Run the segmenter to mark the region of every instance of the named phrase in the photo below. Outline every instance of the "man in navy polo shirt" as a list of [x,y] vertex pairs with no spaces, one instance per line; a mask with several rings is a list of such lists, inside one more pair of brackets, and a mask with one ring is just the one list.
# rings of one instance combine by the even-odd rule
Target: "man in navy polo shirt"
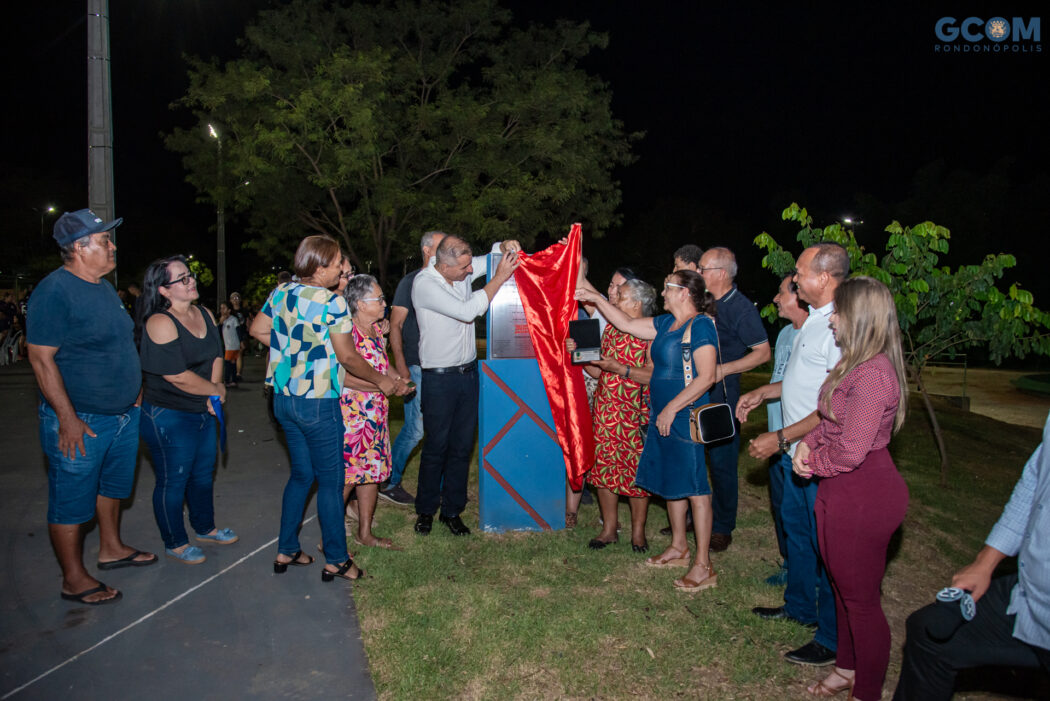
[[392,471],[386,483],[381,486],[378,496],[398,505],[407,506],[414,502],[414,497],[401,486],[402,478],[410,455],[424,435],[421,402],[422,370],[419,358],[419,329],[411,297],[414,280],[421,270],[427,267],[437,248],[446,234],[439,231],[430,231],[423,234],[420,242],[423,266],[407,275],[398,284],[390,310],[390,342],[395,368],[402,377],[409,377],[416,385],[416,392],[404,401],[404,423],[392,446]]
[[64,264],[45,278],[34,291],[28,307],[28,353],[40,390],[40,440],[48,461],[49,500],[48,513],[49,535],[63,574],[61,598],[82,604],[98,605],[116,602],[122,594],[91,576],[83,566],[83,525],[97,515],[100,538],[98,568],[103,570],[156,564],[157,556],[125,545],[119,535],[119,504],[131,493],[138,448],[141,369],[133,338],[133,323],[111,284],[102,277],[115,268],[115,247],[110,234],[123,220],[105,222],[87,209],[61,215],[53,230]]
[[[716,380],[710,396],[712,402],[726,402],[734,409],[740,395],[740,374],[751,370],[770,359],[771,353],[767,335],[755,305],[740,292],[734,282],[737,271],[735,256],[729,248],[717,247],[706,251],[701,258],[699,271],[705,281],[708,291],[715,297],[717,309],[716,324],[720,349]],[[713,521],[710,549],[716,552],[725,551],[731,542],[736,522],[738,499],[738,459],[740,440],[738,423],[734,438],[706,447],[711,476]]]

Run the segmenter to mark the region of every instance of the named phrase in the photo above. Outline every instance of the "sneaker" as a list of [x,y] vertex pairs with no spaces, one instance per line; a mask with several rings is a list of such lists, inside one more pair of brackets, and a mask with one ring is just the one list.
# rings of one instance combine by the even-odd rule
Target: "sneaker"
[[834,663],[836,659],[836,652],[818,643],[814,640],[798,649],[789,652],[785,654],[785,659],[792,663],[809,666],[826,666]]
[[383,499],[398,506],[409,506],[414,504],[414,497],[403,488],[400,484],[388,485],[378,491],[378,496]]

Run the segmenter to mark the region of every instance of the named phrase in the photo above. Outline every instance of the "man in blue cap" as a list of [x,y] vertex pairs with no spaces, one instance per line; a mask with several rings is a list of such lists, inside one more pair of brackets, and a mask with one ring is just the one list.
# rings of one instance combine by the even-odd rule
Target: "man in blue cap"
[[116,602],[122,594],[91,576],[83,565],[84,524],[97,515],[100,537],[99,570],[152,565],[158,561],[156,555],[125,546],[119,535],[119,502],[130,495],[137,458],[139,427],[140,363],[133,339],[133,324],[111,284],[102,277],[115,269],[115,247],[110,234],[123,220],[105,222],[88,209],[63,214],[55,223],[54,234],[64,264],[41,281],[31,298],[28,311],[28,353],[41,393],[39,438],[48,460],[49,501],[48,510],[49,535],[63,574],[61,598],[82,604],[97,605]]

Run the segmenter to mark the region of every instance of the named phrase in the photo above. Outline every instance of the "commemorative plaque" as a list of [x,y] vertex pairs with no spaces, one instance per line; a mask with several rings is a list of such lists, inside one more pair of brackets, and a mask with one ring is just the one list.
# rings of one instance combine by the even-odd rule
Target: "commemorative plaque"
[[[523,306],[515,280],[513,276],[501,286],[491,301],[488,316],[487,358],[492,359],[531,359],[536,357],[532,343]],[[489,279],[501,260],[502,253],[491,253],[488,265]]]

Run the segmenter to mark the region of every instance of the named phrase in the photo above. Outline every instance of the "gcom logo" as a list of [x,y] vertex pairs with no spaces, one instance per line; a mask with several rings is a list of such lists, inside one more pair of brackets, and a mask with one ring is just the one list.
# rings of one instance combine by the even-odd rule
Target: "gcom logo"
[[[934,28],[937,39],[944,43],[935,44],[934,48],[935,52],[950,53],[968,53],[983,52],[1006,53],[1022,53],[1041,52],[1041,21],[1039,17],[1031,17],[1026,20],[1021,17],[1014,17],[1009,20],[1003,17],[993,17],[985,21],[978,17],[968,17],[959,22],[953,17],[942,17],[936,23]],[[965,43],[959,42],[960,37]]]

